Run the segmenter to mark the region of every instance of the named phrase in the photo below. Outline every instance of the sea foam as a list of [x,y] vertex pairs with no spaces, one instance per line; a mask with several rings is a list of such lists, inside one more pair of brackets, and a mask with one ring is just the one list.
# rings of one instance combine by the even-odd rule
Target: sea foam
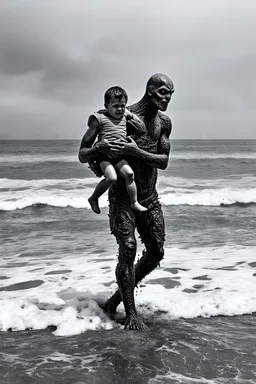
[[[90,209],[88,198],[92,193],[99,179],[95,177],[81,179],[68,179],[64,180],[60,179],[22,180],[0,179],[0,210],[5,211],[10,211],[18,209],[23,209],[28,207],[45,205],[62,208],[69,207]],[[249,175],[239,179],[231,176],[229,180],[223,179],[212,180],[188,179],[173,177],[160,176],[158,182],[157,188],[162,203],[167,206],[180,205],[215,206],[241,204],[256,204],[256,178]],[[108,198],[106,193],[100,198],[100,207],[108,207]]]
[[[78,334],[87,330],[108,329],[121,326],[109,320],[97,303],[106,300],[111,293],[115,292],[116,286],[114,274],[116,263],[115,255],[105,258],[100,254],[81,253],[74,255],[67,255],[49,265],[47,256],[36,259],[29,256],[23,258],[27,265],[14,267],[16,255],[13,256],[13,269],[4,268],[5,260],[1,260],[0,264],[6,279],[1,282],[0,321],[0,330],[44,329],[48,326],[56,326],[54,334],[59,336]],[[135,297],[139,314],[148,321],[168,321],[179,318],[209,317],[222,315],[229,316],[256,313],[255,273],[256,261],[256,247],[228,246],[184,249],[176,247],[166,249],[165,259],[157,269],[144,280],[142,284],[135,291]],[[15,290],[7,289],[12,285],[31,280],[30,278],[44,280],[40,286],[29,288],[24,284],[23,289]],[[120,315],[124,314],[122,303],[118,309]]]

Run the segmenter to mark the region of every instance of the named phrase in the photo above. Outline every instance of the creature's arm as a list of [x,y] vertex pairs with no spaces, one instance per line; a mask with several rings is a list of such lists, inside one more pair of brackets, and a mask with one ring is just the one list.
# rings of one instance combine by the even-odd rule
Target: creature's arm
[[169,138],[170,137],[165,134],[163,134],[160,140],[160,141],[157,154],[148,152],[140,148],[135,144],[132,151],[129,150],[129,153],[125,152],[126,153],[130,155],[138,157],[146,162],[150,165],[152,166],[163,170],[167,168],[168,164],[170,149],[170,142]]
[[148,152],[138,147],[134,140],[130,137],[128,143],[116,143],[116,146],[119,146],[120,150],[114,150],[121,154],[138,157],[146,162],[150,165],[157,168],[161,169],[165,169],[167,167],[169,158],[170,148],[171,147],[169,138],[171,133],[172,127],[171,120],[166,117],[162,121],[162,131],[159,140],[157,153]]

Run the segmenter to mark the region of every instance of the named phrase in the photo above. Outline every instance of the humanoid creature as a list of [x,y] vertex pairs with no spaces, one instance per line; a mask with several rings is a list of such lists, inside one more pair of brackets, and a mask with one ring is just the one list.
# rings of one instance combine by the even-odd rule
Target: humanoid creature
[[[111,154],[126,156],[134,172],[138,195],[138,199],[148,211],[142,213],[132,210],[129,197],[126,189],[124,180],[120,178],[111,187],[109,191],[109,206],[110,228],[116,239],[119,246],[118,259],[116,274],[118,289],[104,305],[104,309],[110,317],[114,318],[118,305],[123,301],[126,314],[125,328],[133,330],[146,330],[147,327],[137,313],[134,297],[134,288],[140,281],[157,267],[164,256],[165,225],[161,206],[156,189],[157,175],[157,169],[165,169],[168,164],[170,149],[170,137],[172,126],[170,118],[159,111],[166,111],[174,90],[173,83],[170,78],[162,74],[154,74],[147,82],[145,94],[141,100],[127,109],[136,114],[144,123],[146,127],[146,133],[126,143],[110,142],[100,148],[92,147],[95,137],[87,130],[82,140],[79,152],[79,159],[82,163],[89,162],[93,168],[97,171],[96,159],[100,152],[107,154]],[[142,256],[134,267],[137,245],[135,235],[136,228],[145,247]]]

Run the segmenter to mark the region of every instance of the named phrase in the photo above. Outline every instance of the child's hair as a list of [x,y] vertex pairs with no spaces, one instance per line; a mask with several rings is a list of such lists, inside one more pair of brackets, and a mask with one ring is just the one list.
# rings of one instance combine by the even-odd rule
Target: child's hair
[[109,104],[110,101],[113,97],[113,99],[117,99],[119,102],[124,97],[127,104],[128,98],[127,94],[125,90],[118,86],[115,86],[110,88],[105,92],[104,98],[104,102],[105,104]]

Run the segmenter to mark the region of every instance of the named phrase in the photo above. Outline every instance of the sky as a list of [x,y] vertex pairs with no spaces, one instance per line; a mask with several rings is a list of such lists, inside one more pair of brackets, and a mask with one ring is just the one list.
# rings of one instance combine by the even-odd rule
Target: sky
[[173,80],[175,92],[167,111],[173,122],[172,139],[256,139],[256,74],[256,50],[255,46],[256,26],[256,0],[250,0],[57,0],[0,0],[0,139],[81,139],[87,127],[88,115],[103,107],[103,96],[106,89],[114,85],[119,85],[127,91],[130,105],[136,102],[144,95],[147,80],[155,73],[164,73]]

